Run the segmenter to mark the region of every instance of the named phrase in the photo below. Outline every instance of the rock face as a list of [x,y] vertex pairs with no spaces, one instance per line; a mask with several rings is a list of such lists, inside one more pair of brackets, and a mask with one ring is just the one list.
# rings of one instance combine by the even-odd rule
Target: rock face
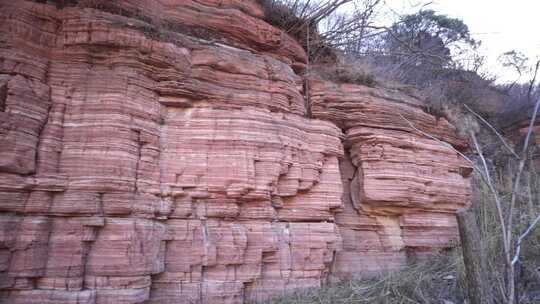
[[[422,112],[420,101],[395,92],[310,80],[310,92],[304,92],[302,76],[306,54],[292,38],[264,22],[257,1],[163,0],[121,0],[105,10],[76,7],[58,8],[54,5],[23,1],[0,1],[0,298],[9,303],[241,303],[247,299],[262,300],[294,289],[318,286],[331,277],[368,276],[405,265],[412,257],[453,246],[457,240],[455,211],[468,205],[470,168],[450,148],[424,136],[409,124],[459,148],[466,146],[448,123]],[[308,117],[306,102],[311,102],[312,117]]]
[[346,84],[340,85],[313,79],[310,83],[313,117],[335,122],[344,132],[345,157],[340,160],[340,169],[344,191],[343,200],[345,211],[336,215],[336,221],[343,239],[343,250],[337,252],[333,272],[339,276],[367,276],[404,266],[412,258],[418,257],[437,248],[451,247],[458,242],[457,225],[455,214],[458,209],[467,208],[470,200],[470,182],[468,177],[472,170],[466,161],[450,148],[433,139],[426,137],[423,132],[446,142],[458,149],[466,148],[466,143],[456,135],[454,129],[444,118],[438,119],[421,111],[420,101],[397,91],[376,89]]

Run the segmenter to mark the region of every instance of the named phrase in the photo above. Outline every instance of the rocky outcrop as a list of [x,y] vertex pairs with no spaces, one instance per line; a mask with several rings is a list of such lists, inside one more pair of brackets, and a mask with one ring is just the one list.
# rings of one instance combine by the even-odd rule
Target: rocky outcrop
[[[290,37],[261,20],[262,12],[255,1],[150,1],[121,0],[108,10],[57,6],[26,1],[0,2],[0,279],[1,298],[11,303],[240,303],[247,299],[264,299],[293,289],[319,286],[331,276],[370,275],[406,264],[410,256],[455,245],[456,235],[454,211],[467,205],[469,193],[467,174],[470,169],[452,150],[420,134],[398,115],[456,147],[465,146],[447,122],[422,113],[419,100],[402,96],[386,96],[390,91],[310,80],[310,92],[304,92],[302,72],[306,54]],[[305,102],[311,102],[312,118],[307,118]]]
[[[339,160],[344,188],[343,200],[346,210],[335,217],[343,239],[343,250],[337,253],[333,272],[339,276],[368,276],[404,266],[410,258],[418,257],[437,248],[450,248],[458,242],[457,226],[455,211],[468,207],[470,191],[469,175],[472,171],[469,164],[451,148],[438,142],[443,141],[452,145],[456,149],[464,149],[467,143],[457,136],[454,128],[443,118],[438,119],[422,111],[422,102],[416,98],[392,89],[378,89],[346,84],[340,85],[318,80],[310,80],[311,107],[314,117],[334,122],[344,130],[345,157]],[[439,140],[428,138],[425,133]]]

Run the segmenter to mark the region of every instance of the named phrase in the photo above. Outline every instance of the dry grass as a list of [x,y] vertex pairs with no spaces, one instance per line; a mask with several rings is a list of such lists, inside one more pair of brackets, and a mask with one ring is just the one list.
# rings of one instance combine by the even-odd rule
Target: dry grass
[[265,14],[265,21],[274,26],[285,31],[290,31],[293,26],[297,25],[302,23],[303,21],[295,15],[294,11],[291,8],[286,2],[271,0],[258,0],[262,7]]
[[[488,271],[495,296],[497,301],[502,302],[504,270],[504,261],[500,231],[491,195],[485,185],[479,184],[479,191],[480,203],[475,210],[488,257]],[[540,303],[540,227],[536,227],[522,245],[522,252],[520,261],[516,267],[516,277],[517,303],[526,304]],[[520,235],[530,223],[531,219],[537,216],[540,212],[539,193],[540,180],[535,168],[531,167],[526,174],[527,180],[525,180],[521,187],[523,194],[519,198],[516,205],[517,212],[515,212],[513,235]],[[509,172],[513,172],[511,164],[497,167],[495,171],[497,189],[503,199],[508,198],[512,190],[512,186]]]
[[400,271],[390,272],[377,279],[365,280],[350,280],[316,289],[296,292],[286,297],[264,302],[268,304],[342,304],[357,303],[374,304],[445,303],[444,300],[456,303],[463,303],[463,265],[459,254],[455,252],[438,255],[426,261],[408,267]]
[[377,81],[375,76],[369,67],[359,62],[351,62],[349,61],[343,64],[338,63],[336,64],[325,64],[314,66],[312,71],[321,77],[326,80],[338,83],[346,83],[364,85],[371,87],[377,86]]

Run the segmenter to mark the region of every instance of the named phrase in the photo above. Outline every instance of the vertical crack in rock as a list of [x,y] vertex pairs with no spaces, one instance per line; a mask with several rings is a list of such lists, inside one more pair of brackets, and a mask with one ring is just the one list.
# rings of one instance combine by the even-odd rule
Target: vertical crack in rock
[[[43,137],[42,135],[47,123],[48,123],[50,115],[50,112],[52,108],[51,91],[50,87],[48,87],[47,100],[46,116],[44,117],[43,122],[40,126],[37,133],[37,137],[38,139],[35,152],[34,161],[35,166],[33,174],[34,173],[38,173],[39,171],[39,160],[41,148],[41,146],[43,143]],[[1,95],[0,98],[1,100]]]
[[312,118],[312,111],[310,95],[310,90],[309,81],[310,81],[308,77],[304,77],[303,80],[304,103],[305,110],[305,114],[307,118]]
[[89,263],[89,256],[94,248],[94,242],[99,239],[99,234],[102,228],[105,224],[104,197],[104,193],[98,193],[97,212],[92,217],[82,220],[82,228],[84,231],[81,258],[82,272],[81,276],[82,280],[82,286],[83,290],[88,289],[87,277],[88,269],[91,265]]
[[7,80],[7,75],[0,75],[0,112],[5,112],[6,110],[7,89],[7,81],[3,81],[6,80]]
[[143,143],[141,139],[141,131],[139,130],[133,130],[131,131],[135,134],[135,138],[134,140],[136,144],[136,159],[134,171],[134,192],[136,195],[139,191],[138,187],[139,181],[140,161],[141,163],[142,151]]
[[361,166],[357,166],[351,161],[350,150],[349,148],[345,148],[345,158],[341,161],[352,169],[352,177],[349,172],[347,177],[347,173],[341,173],[345,175],[342,178],[344,186],[349,188],[343,191],[349,194],[349,198],[351,202],[354,209],[359,212],[361,211],[362,187],[363,183],[363,179]]

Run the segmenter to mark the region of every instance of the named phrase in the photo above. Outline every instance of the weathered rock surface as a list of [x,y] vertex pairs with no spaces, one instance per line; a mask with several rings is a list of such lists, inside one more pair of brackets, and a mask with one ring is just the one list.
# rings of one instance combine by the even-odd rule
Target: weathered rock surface
[[335,217],[343,239],[343,250],[336,253],[336,262],[332,272],[339,276],[369,276],[378,273],[382,270],[395,269],[407,263],[407,257],[421,256],[424,252],[439,248],[451,247],[458,242],[457,225],[455,214],[456,210],[468,207],[470,191],[469,173],[473,170],[454,150],[421,133],[425,132],[462,150],[467,144],[455,134],[454,128],[443,118],[438,119],[422,111],[420,101],[415,98],[394,90],[383,90],[348,84],[339,85],[319,80],[311,79],[310,84],[311,106],[313,117],[333,121],[342,128],[345,135],[344,145],[346,157],[340,160],[340,164],[344,195],[345,212],[339,214]]
[[[305,52],[290,37],[261,20],[262,12],[256,1],[169,1],[115,0],[123,15],[86,8],[70,7],[62,9],[28,1],[0,1],[0,298],[7,303],[240,303],[246,299],[264,299],[293,289],[320,286],[329,276],[370,275],[408,263],[408,256],[452,246],[457,237],[454,211],[467,205],[469,193],[467,174],[470,169],[451,150],[411,129],[398,114],[457,148],[465,146],[448,123],[421,112],[418,102],[378,95],[363,87],[310,81],[313,118],[307,118],[302,78],[298,74],[305,61]],[[167,36],[156,35],[156,26],[146,22],[158,19],[167,23]],[[205,39],[192,31],[202,28],[212,33]]]

